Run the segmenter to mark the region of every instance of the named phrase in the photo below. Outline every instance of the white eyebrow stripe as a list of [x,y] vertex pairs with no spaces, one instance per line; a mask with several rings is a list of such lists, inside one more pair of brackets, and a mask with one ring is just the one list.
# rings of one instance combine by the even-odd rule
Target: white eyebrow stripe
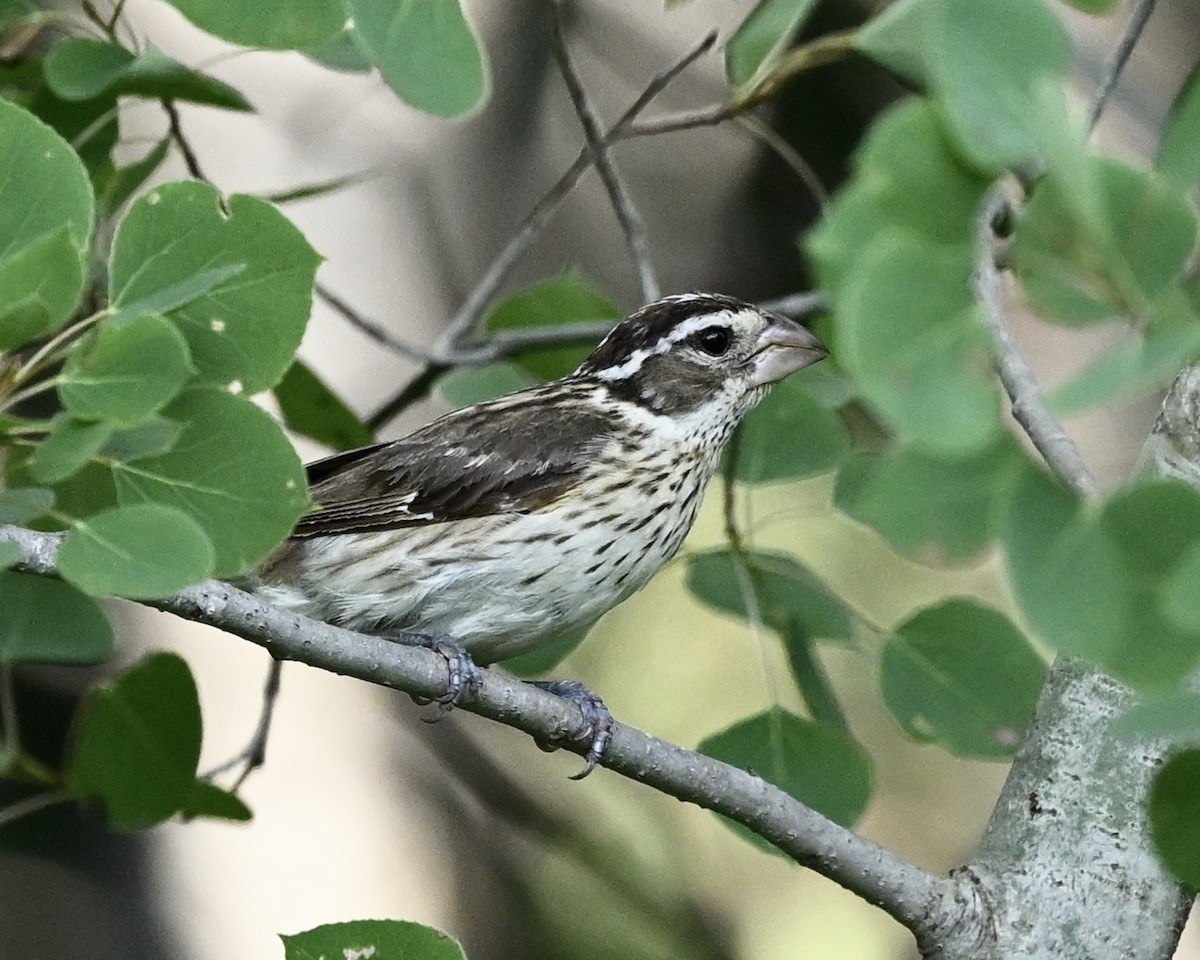
[[596,371],[593,375],[602,380],[617,380],[626,379],[639,371],[647,359],[666,352],[675,344],[701,329],[724,318],[732,320],[733,312],[729,310],[720,310],[691,317],[679,324],[656,342],[652,347],[639,349],[633,352],[626,361],[615,367],[606,368]]

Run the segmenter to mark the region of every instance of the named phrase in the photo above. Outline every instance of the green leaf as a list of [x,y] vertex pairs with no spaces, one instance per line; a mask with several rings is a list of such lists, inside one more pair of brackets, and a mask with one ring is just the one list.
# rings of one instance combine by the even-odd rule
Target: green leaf
[[723,475],[729,476],[731,459],[736,449],[735,480],[752,484],[807,477],[833,470],[848,453],[849,439],[838,415],[811,397],[804,388],[800,376],[795,376],[778,383],[759,406],[745,421],[736,445],[727,446],[722,464]]
[[189,817],[203,816],[239,822],[246,822],[252,819],[252,813],[246,804],[234,794],[202,780],[195,780],[191,794],[180,810],[183,815]]
[[1067,654],[1094,657],[1118,647],[1131,615],[1124,588],[1120,560],[1112,546],[1084,514],[1078,497],[1029,464],[1010,493],[1002,534],[1010,582],[1027,622],[1048,645]]
[[920,740],[936,740],[956,755],[986,759],[1012,758],[1022,741],[1047,674],[1046,666],[1008,617],[971,599],[952,599],[919,612],[900,625],[886,641],[882,659],[882,689],[888,708],[908,733]]
[[374,960],[465,960],[465,955],[457,942],[435,929],[408,921],[386,920],[360,920],[323,925],[295,935],[280,935],[285,947],[285,960],[317,960],[321,958],[370,958]]
[[347,450],[367,445],[373,441],[372,433],[339,397],[302,361],[295,360],[274,391],[285,426],[295,432],[315,440],[335,450]]
[[1132,684],[1148,688],[1171,688],[1191,673],[1200,657],[1200,630],[1181,627],[1170,620],[1164,601],[1165,588],[1200,543],[1200,492],[1183,482],[1172,480],[1144,480],[1112,497],[1103,507],[1096,522],[1106,537],[1111,541],[1123,565],[1125,590],[1133,616],[1126,636],[1102,659],[1094,658],[1110,672]]
[[503,664],[505,671],[523,678],[540,676],[555,668],[581,644],[588,634],[588,628],[573,631],[555,641],[540,646],[526,653],[504,660]]
[[83,277],[80,254],[91,238],[94,204],[88,175],[75,151],[51,128],[21,108],[0,99],[0,194],[6,199],[0,206],[0,350],[10,349],[63,323],[70,315],[82,291]]
[[136,426],[114,431],[100,451],[101,455],[113,460],[124,461],[140,459],[165,453],[174,446],[184,428],[183,424],[160,417],[152,417]]
[[97,798],[103,802],[109,822],[118,829],[133,829],[159,823],[183,809],[195,793],[195,774],[200,753],[202,725],[196,686],[187,664],[175,654],[158,653],[148,656],[111,683],[95,688],[82,704],[65,777],[66,786],[78,799]]
[[460,368],[444,376],[438,383],[438,393],[445,402],[456,408],[466,406],[528,388],[537,382],[527,371],[511,363],[503,362],[476,368]]
[[725,54],[725,73],[732,87],[753,86],[752,82],[769,71],[780,54],[789,47],[815,5],[814,0],[760,0],[755,7],[737,29],[727,44]]
[[482,103],[488,92],[489,84],[483,51],[457,0],[410,0],[399,5],[392,0],[347,0],[347,6],[361,46],[388,84],[403,100],[418,109],[439,117],[453,117],[466,114]]
[[31,662],[82,664],[103,662],[111,656],[115,642],[114,633],[98,603],[74,587],[59,580],[4,569],[0,574],[0,663]]
[[998,535],[1009,492],[1025,459],[1011,437],[1004,432],[997,442],[968,457],[943,457],[907,445],[881,455],[860,455],[844,465],[838,476],[834,497],[835,505],[849,516],[876,529],[896,550],[928,563],[957,563],[973,557]]
[[45,61],[44,74],[51,91],[66,100],[90,100],[103,94],[128,95],[186,101],[238,111],[251,111],[251,105],[235,88],[184,66],[168,57],[151,44],[136,56],[117,43],[82,37],[69,37],[56,44]]
[[1149,480],[1120,492],[1099,509],[1080,509],[1073,499],[1032,469],[1014,493],[1005,541],[1012,585],[1028,622],[1047,644],[1065,654],[1085,657],[1126,682],[1146,688],[1170,688],[1189,674],[1200,659],[1200,637],[1189,607],[1176,607],[1179,579],[1195,561],[1192,554],[1200,540],[1200,492],[1178,481]]
[[1067,119],[1060,99],[1047,101],[1042,83],[1058,89],[1072,65],[1072,47],[1065,28],[1048,5],[1038,0],[991,0],[983,5],[973,0],[942,0],[931,38],[934,86],[960,149],[982,169],[995,174],[1035,158],[1042,148],[1040,129],[1045,123]]
[[[219,195],[205,183],[190,182],[161,185],[137,200],[123,218],[114,238],[110,269],[110,295],[113,306],[133,312],[162,312],[183,332],[202,381],[237,386],[249,395],[274,386],[290,365],[307,324],[318,257],[295,227],[267,202],[237,194],[228,200],[228,215],[222,211]],[[186,302],[176,306],[168,302],[186,295]]]
[[[512,330],[532,330],[543,327],[602,320],[619,320],[623,315],[621,309],[600,291],[577,268],[570,268],[559,275],[540,282],[506,299],[485,319],[484,328],[489,332]],[[556,379],[573,371],[591,352],[592,346],[569,346],[545,348],[523,352],[511,361],[544,381]]]
[[111,216],[145,183],[167,157],[173,142],[169,135],[163,137],[142,159],[120,168],[115,168],[99,193],[98,199],[102,213],[106,217]]
[[84,283],[83,266],[79,252],[72,244],[67,226],[63,226],[30,243],[0,262],[0,351],[7,351],[19,347],[33,339],[62,325],[72,314],[81,296]]
[[303,51],[305,56],[326,67],[340,72],[361,73],[369,71],[372,67],[370,60],[361,48],[355,30],[346,28],[325,43]]
[[963,163],[953,149],[931,102],[914,98],[892,109],[875,125],[855,161],[856,175],[849,188],[838,193],[824,218],[807,238],[806,247],[816,266],[819,286],[837,298],[861,265],[863,251],[882,233],[891,229],[917,235],[923,243],[954,247],[965,262],[973,257],[976,214],[991,178],[982,176]]
[[1181,368],[1200,353],[1200,320],[1192,310],[1183,291],[1174,286],[1155,307],[1151,325],[1144,335],[1137,333],[1090,364],[1051,394],[1049,401],[1056,413],[1072,413],[1132,393],[1149,391],[1175,376]]
[[208,578],[213,572],[213,546],[205,532],[190,516],[177,508],[151,503],[110,508],[77,522],[64,540],[59,555],[59,571],[64,578],[89,594],[121,596],[136,599],[150,599],[165,596]]
[[938,14],[938,0],[896,0],[881,9],[860,28],[854,39],[854,46],[861,53],[887,68],[919,89],[929,86],[929,54],[925,36],[934,29],[934,19]]
[[859,263],[847,277],[839,299],[838,356],[873,409],[904,438],[933,452],[949,456],[967,456],[995,442],[1000,430],[1000,403],[990,371],[991,342],[969,293],[973,261],[969,248],[936,246],[900,232],[886,232],[861,251]]
[[199,28],[220,38],[239,45],[277,50],[304,50],[330,40],[342,30],[346,20],[346,11],[340,0],[261,0],[248,4],[240,0],[170,0],[171,4]]
[[1196,65],[1192,71],[1174,101],[1160,141],[1156,162],[1157,169],[1177,191],[1186,192],[1195,188],[1200,181],[1200,65]]
[[757,620],[782,634],[798,628],[809,637],[833,640],[848,640],[852,634],[852,622],[846,609],[813,573],[786,554],[746,551],[739,554],[724,549],[695,555],[689,560],[686,576],[687,589],[699,600],[712,607],[746,620]]
[[93,199],[87,175],[74,150],[49,127],[24,110],[0,99],[0,185],[6,202],[0,205],[0,262],[7,260],[16,250],[45,235],[66,227],[72,246],[77,250],[83,250],[89,242],[93,225]]
[[309,504],[303,466],[277,424],[254,403],[215,388],[201,387],[187,389],[163,411],[165,416],[186,425],[173,449],[161,455],[111,466],[121,504],[160,503],[174,506],[193,517],[208,535],[216,550],[215,577],[230,577],[249,568],[261,560],[286,537]]
[[972,0],[900,0],[866,25],[855,39],[856,49],[933,93],[959,151],[983,172],[995,174],[1035,158],[1044,149],[1044,130],[1067,119],[1061,98],[1056,92],[1072,63],[1069,38],[1055,14],[1040,0],[992,0],[984,5]]
[[1200,694],[1186,691],[1171,693],[1161,697],[1141,701],[1115,720],[1114,729],[1120,734],[1134,739],[1185,740],[1195,740],[1200,737]]
[[1069,177],[1052,172],[1038,183],[1017,227],[1011,250],[1011,263],[1033,307],[1052,319],[1073,325],[1125,317],[1137,319],[1150,313],[1155,300],[1169,293],[1191,253],[1196,233],[1196,216],[1186,202],[1157,177],[1106,158],[1096,158],[1088,170],[1095,183],[1097,211],[1082,210],[1076,199],[1078,173]]
[[1200,750],[1188,749],[1173,754],[1158,772],[1152,785],[1149,800],[1150,832],[1159,855],[1165,865],[1181,881],[1193,889],[1200,888]]
[[1086,13],[1097,15],[1110,13],[1118,4],[1120,0],[1065,0],[1065,2]]
[[22,524],[44,515],[54,503],[53,490],[37,487],[12,487],[5,489],[0,487],[0,524]]
[[27,463],[29,475],[39,483],[54,484],[71,477],[99,452],[113,432],[113,424],[105,422],[89,422],[62,415],[56,417],[51,431],[33,452]]
[[59,378],[59,392],[65,407],[76,416],[101,418],[123,426],[133,426],[151,417],[176,396],[195,371],[191,363],[186,341],[175,326],[159,315],[130,316],[118,314],[103,319],[95,330],[72,351]]
[[[729,728],[702,741],[697,748],[702,754],[754,773],[835,822],[848,827],[855,823],[865,810],[872,791],[872,772],[870,758],[858,743],[844,733],[827,728],[777,707],[741,721]],[[737,832],[759,848],[773,850],[769,842],[738,825],[730,823]]]
[[20,561],[22,554],[21,548],[15,542],[11,541],[0,540],[0,570],[5,570],[15,565]]

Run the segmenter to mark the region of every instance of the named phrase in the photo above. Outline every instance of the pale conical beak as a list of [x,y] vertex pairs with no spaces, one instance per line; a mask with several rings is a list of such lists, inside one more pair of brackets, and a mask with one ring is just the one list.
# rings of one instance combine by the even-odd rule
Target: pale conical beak
[[752,366],[751,383],[755,386],[764,386],[777,382],[790,374],[822,359],[828,355],[827,349],[815,335],[791,319],[770,314],[770,321],[759,337],[751,362]]

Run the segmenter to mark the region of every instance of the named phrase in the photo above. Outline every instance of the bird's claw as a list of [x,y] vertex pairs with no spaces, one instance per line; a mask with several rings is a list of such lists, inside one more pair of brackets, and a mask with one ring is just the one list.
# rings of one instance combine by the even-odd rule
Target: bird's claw
[[448,676],[446,693],[427,701],[422,698],[417,701],[437,703],[436,715],[425,720],[431,723],[440,721],[456,706],[464,702],[468,702],[477,696],[482,683],[482,673],[466,649],[446,636],[411,633],[405,633],[402,638],[403,642],[433,650],[446,659]]
[[596,768],[611,740],[615,727],[615,720],[601,699],[593,693],[583,684],[577,681],[544,681],[531,684],[572,702],[581,710],[585,724],[584,729],[572,739],[580,741],[590,738],[590,745],[585,757],[584,769],[568,779],[580,780],[586,777]]

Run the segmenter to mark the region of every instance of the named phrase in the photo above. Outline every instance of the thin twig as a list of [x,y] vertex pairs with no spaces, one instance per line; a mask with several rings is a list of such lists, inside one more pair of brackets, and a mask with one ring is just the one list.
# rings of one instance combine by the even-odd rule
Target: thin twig
[[452,369],[452,365],[440,363],[429,363],[396,394],[365,419],[366,426],[373,432],[379,430],[413,403],[425,397],[440,378]]
[[[439,357],[448,354],[475,334],[488,308],[516,265],[591,164],[591,149],[585,148],[551,188],[538,201],[478,281],[447,326],[434,351]],[[715,44],[717,34],[713,31],[676,63],[655,76],[609,131],[608,140],[612,139],[635,119],[646,106],[686,68]],[[435,369],[438,364],[431,364],[366,419],[369,425],[378,426],[386,423],[414,400],[423,396],[445,369]]]
[[757,305],[765,311],[779,313],[797,319],[806,318],[823,312],[828,309],[828,301],[822,293],[812,291],[791,294],[761,302]]
[[816,172],[803,156],[784,137],[771,127],[753,116],[741,115],[734,118],[736,123],[769,148],[791,169],[811,194],[818,208],[822,211],[828,205],[829,195]]
[[1140,39],[1148,20],[1154,9],[1157,0],[1137,0],[1126,28],[1106,67],[1105,72],[1095,93],[1089,112],[1087,127],[1089,131],[1094,129],[1100,118],[1131,54]]
[[319,281],[314,288],[316,295],[354,327],[377,343],[402,356],[424,363],[433,362],[435,358],[428,351],[397,338],[381,325],[362,314],[341,297]]
[[550,0],[549,7],[553,53],[588,144],[592,161],[606,190],[630,252],[631,258],[638,273],[643,303],[660,299],[661,290],[651,259],[645,224],[632,200],[628,188],[614,162],[607,136],[572,61],[564,33],[562,6],[557,0]]
[[[449,344],[457,343],[475,330],[488,306],[517,262],[591,164],[591,149],[585,147],[560,178],[534,206],[516,232],[480,279],[448,326],[442,340]],[[607,140],[614,142],[655,97],[685,69],[715,44],[716,32],[708,35],[675,64],[656,75],[610,129]]]
[[264,684],[260,713],[253,733],[246,747],[233,757],[206,772],[201,779],[211,782],[219,775],[239,765],[243,767],[228,790],[236,793],[252,773],[265,764],[267,746],[275,708],[281,688],[281,662],[271,657],[267,678]]
[[987,194],[976,225],[977,253],[973,288],[991,332],[996,351],[999,376],[1010,399],[1012,414],[1051,469],[1062,481],[1086,497],[1094,497],[1098,492],[1098,486],[1074,442],[1047,406],[1035,376],[1014,340],[1005,320],[1001,299],[1001,281],[993,247],[993,224],[1006,207],[1007,199],[1003,184],[999,184]]
[[0,827],[57,804],[71,801],[72,797],[67,791],[55,789],[33,794],[20,800],[14,802],[0,809]]
[[[916,934],[919,941],[930,942],[962,922],[962,906],[953,904],[956,882],[943,880],[830,820],[754,774],[666,742],[618,722],[602,761],[604,767],[679,799],[710,809],[736,820],[781,849],[800,864],[811,867],[889,913]],[[150,605],[189,620],[209,624],[263,646],[279,660],[299,660],[315,667],[429,698],[447,693],[446,658],[434,651],[350,631],[275,608],[228,584],[210,581]],[[577,753],[587,753],[591,739],[590,728],[578,706],[502,673],[484,669],[476,698],[461,708],[523,731],[540,743],[556,744]],[[21,552],[19,567],[29,573],[54,576],[61,536],[0,525],[0,541],[16,542]]]
[[194,179],[207,183],[212,183],[203,172],[196,155],[183,131],[177,107],[172,100],[165,98],[160,101],[168,119],[168,125],[170,136],[180,151],[189,174]]

